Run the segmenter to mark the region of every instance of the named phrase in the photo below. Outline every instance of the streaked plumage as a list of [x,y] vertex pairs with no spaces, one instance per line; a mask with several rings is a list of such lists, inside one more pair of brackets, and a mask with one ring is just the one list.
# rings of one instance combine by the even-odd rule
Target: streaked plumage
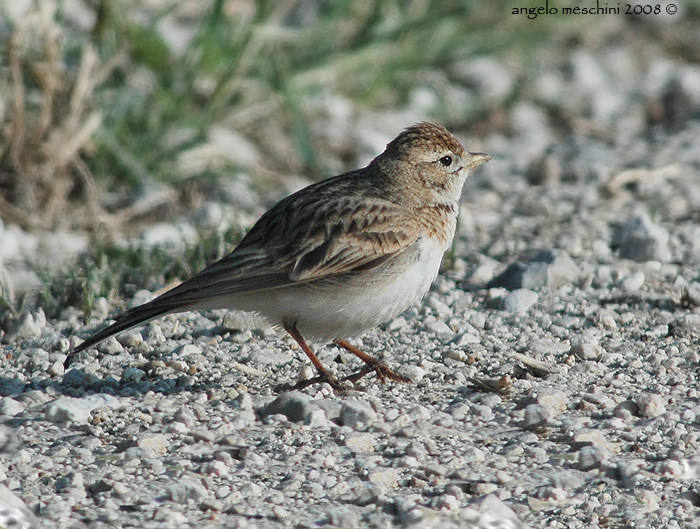
[[[313,184],[284,199],[264,214],[230,254],[161,296],[120,316],[114,324],[97,333],[75,348],[69,357],[115,334],[168,313],[217,308],[232,308],[260,313],[274,324],[282,326],[294,336],[323,376],[330,378],[301,337],[336,342],[368,362],[345,341],[399,314],[422,298],[437,275],[443,254],[448,248],[454,236],[460,193],[468,171],[490,159],[488,155],[467,153],[456,139],[443,127],[430,123],[420,123],[403,131],[386,149],[366,167]],[[380,377],[403,379],[374,360],[370,363]]]

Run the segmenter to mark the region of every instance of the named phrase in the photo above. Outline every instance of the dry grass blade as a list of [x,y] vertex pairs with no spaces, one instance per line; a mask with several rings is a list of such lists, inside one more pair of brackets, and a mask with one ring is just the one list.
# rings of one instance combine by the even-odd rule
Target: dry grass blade
[[10,90],[3,91],[9,111],[0,124],[0,148],[0,199],[2,218],[26,228],[54,228],[60,223],[72,223],[72,217],[67,198],[76,188],[83,189],[83,201],[93,215],[99,210],[93,177],[81,156],[101,125],[101,113],[91,108],[95,88],[118,63],[114,61],[102,68],[98,55],[90,44],[83,47],[78,71],[73,75],[66,62],[63,30],[56,21],[56,1],[48,0],[40,3],[16,24],[8,41],[7,52]]

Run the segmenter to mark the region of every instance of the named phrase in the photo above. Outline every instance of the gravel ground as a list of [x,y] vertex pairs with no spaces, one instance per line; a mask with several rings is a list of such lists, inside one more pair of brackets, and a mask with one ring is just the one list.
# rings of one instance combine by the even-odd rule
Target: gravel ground
[[[508,125],[484,134],[455,130],[469,149],[497,154],[467,185],[454,257],[423,303],[356,342],[415,382],[383,385],[368,375],[356,389],[337,396],[326,385],[286,392],[281,386],[313,373],[292,340],[254,318],[234,312],[197,313],[166,317],[85,352],[67,372],[62,363],[73,339],[102,324],[96,319],[86,327],[81,313],[68,309],[57,321],[47,321],[39,307],[5,319],[0,382],[0,523],[12,527],[213,527],[246,528],[321,527],[418,527],[700,528],[700,350],[700,68],[655,53],[641,59],[626,43],[600,50],[579,48],[562,61],[524,75],[494,60],[463,66],[463,81],[492,95],[494,110],[515,94],[530,94],[499,117]],[[411,109],[386,116],[355,114],[356,137],[376,138],[375,153],[402,127],[427,115]],[[334,346],[319,347],[319,359],[341,375],[357,370],[357,361]],[[17,256],[37,248],[30,235],[5,227],[0,236],[15,244]],[[25,269],[5,255],[5,274],[21,285],[28,283]],[[234,209],[234,204],[209,203],[202,211]],[[178,222],[191,226],[204,216],[200,210]],[[100,308],[105,316],[114,310],[105,300]]]

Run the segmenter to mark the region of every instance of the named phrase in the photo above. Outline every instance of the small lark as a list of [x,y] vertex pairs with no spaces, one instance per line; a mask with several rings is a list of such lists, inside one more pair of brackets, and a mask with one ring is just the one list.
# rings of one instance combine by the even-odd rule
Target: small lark
[[70,364],[72,356],[117,333],[169,313],[197,310],[230,308],[259,313],[275,325],[282,326],[298,343],[319,373],[317,380],[328,381],[335,389],[342,386],[323,366],[307,343],[305,337],[324,342],[333,342],[360,358],[366,365],[361,371],[347,378],[353,382],[373,370],[381,380],[407,381],[376,359],[346,341],[395,317],[423,298],[438,273],[442,258],[454,237],[462,187],[470,170],[492,159],[486,154],[466,152],[458,140],[440,125],[423,122],[407,128],[364,168],[340,175],[309,186],[284,199],[263,215],[231,253],[173,289],[145,304],[127,311],[110,326],[90,337],[69,353],[66,364]]

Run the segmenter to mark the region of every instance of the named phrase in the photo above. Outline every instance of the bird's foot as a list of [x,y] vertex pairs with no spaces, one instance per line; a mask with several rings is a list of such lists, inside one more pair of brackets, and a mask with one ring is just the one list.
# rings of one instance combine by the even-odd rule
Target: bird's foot
[[393,371],[388,366],[378,361],[370,363],[366,363],[360,371],[351,375],[345,377],[341,380],[351,382],[354,384],[367,374],[374,372],[376,373],[377,377],[381,383],[385,383],[387,379],[399,382],[407,383],[412,381],[410,379]]
[[327,383],[332,388],[335,393],[340,394],[345,393],[354,388],[345,382],[346,378],[340,380],[334,376],[327,372],[323,372],[314,377],[301,380],[294,384],[288,383],[276,386],[275,389],[280,392],[299,390],[306,388],[315,384],[320,384]]

